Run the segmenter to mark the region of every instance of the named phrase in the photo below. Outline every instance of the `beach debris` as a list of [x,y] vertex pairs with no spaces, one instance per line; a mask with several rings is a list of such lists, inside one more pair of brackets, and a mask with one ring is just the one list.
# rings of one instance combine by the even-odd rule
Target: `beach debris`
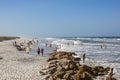
[[[107,75],[107,74],[110,69],[109,67],[105,68],[101,66],[90,67],[90,66],[83,64],[82,66],[80,63],[81,58],[76,57],[72,56],[76,54],[72,52],[54,52],[50,54],[50,56],[47,61],[48,62],[48,66],[47,67],[42,70],[44,71],[40,71],[40,75],[41,74],[45,73],[43,74],[48,75],[43,79],[48,80],[94,80],[92,79],[98,76],[102,76]],[[113,79],[115,80],[115,78]]]

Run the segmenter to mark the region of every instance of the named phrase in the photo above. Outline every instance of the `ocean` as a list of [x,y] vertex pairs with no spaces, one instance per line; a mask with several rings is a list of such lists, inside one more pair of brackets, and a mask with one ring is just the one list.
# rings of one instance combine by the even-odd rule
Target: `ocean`
[[88,61],[90,61],[88,62],[92,64],[90,65],[99,66],[97,65],[101,66],[114,68],[114,71],[115,75],[113,75],[119,79],[117,80],[120,80],[120,38],[118,37],[114,38],[116,37],[111,38],[113,37],[106,38],[108,37],[104,38],[106,37],[102,38],[104,37],[98,37],[92,38],[94,37],[88,38],[80,38],[78,37],[74,38],[70,38],[66,37],[68,38],[46,38],[46,40],[50,43],[55,46],[55,44],[58,48],[58,51],[66,51],[75,52],[78,56],[82,57],[82,54],[85,53]]

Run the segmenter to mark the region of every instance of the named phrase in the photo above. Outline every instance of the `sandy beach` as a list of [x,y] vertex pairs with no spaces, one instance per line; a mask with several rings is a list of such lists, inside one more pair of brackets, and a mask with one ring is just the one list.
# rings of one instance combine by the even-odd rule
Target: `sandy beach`
[[0,42],[0,57],[4,58],[2,59],[0,59],[0,80],[42,80],[42,77],[39,72],[46,64],[46,58],[48,57],[42,56],[44,57],[36,55],[26,54],[25,51],[18,51],[14,46],[13,48],[12,40],[8,40],[10,41],[6,41]]
[[[36,45],[37,44],[33,45],[32,46],[33,51],[30,52],[30,54],[28,54],[24,51],[18,51],[13,45],[13,41],[23,42],[24,40],[28,41],[33,39],[25,38],[19,38],[21,39],[11,40],[0,42],[0,80],[44,80],[44,79],[46,76],[40,74],[40,71],[42,71],[42,69],[47,67],[48,65],[46,61],[48,58],[48,53],[54,52],[53,51],[55,47],[49,47],[41,46],[39,45],[43,45],[44,44],[37,45],[39,46],[44,48],[45,50],[44,56],[38,55],[37,56],[36,48],[38,47],[35,47]],[[90,66],[100,66],[99,62],[95,61],[97,60],[90,59],[86,59],[85,65],[86,64]],[[102,76],[104,77],[98,77],[95,79],[93,80],[101,80],[105,79],[106,76]],[[119,75],[118,75],[113,76],[119,80]],[[106,66],[102,65],[102,66],[106,67],[110,67],[108,65]],[[101,63],[104,64],[105,64],[105,62]],[[114,73],[117,73],[115,70]],[[82,63],[82,61],[79,62]],[[67,51],[69,51],[68,49]],[[108,64],[107,62],[106,64]]]

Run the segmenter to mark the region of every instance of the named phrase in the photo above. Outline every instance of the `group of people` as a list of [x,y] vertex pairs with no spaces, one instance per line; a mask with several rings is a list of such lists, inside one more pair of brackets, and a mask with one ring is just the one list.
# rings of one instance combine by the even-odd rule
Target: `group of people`
[[41,50],[38,46],[37,53],[39,56],[41,52],[42,57],[44,53],[44,49],[42,47]]
[[[39,56],[41,52],[42,57],[44,53],[44,49],[42,47],[40,50],[40,47],[38,47],[37,52],[37,53]],[[28,55],[30,51],[30,48],[28,47],[26,47],[26,50],[25,50]]]
[[101,48],[107,48],[107,45],[103,44],[104,45],[100,45]]
[[[24,51],[28,54],[29,54],[31,50],[33,45],[35,45],[39,43],[39,41],[37,40],[31,39],[33,40],[25,40],[17,41],[13,41],[13,46],[14,46],[20,51]],[[42,57],[44,53],[44,49],[42,47],[41,50],[38,46],[37,53],[39,56],[41,52]]]
[[16,40],[12,42],[13,46],[16,47],[17,50],[20,51],[25,51],[27,48],[27,51],[29,51],[28,48],[31,49],[33,45],[34,45],[38,44],[38,40],[36,39],[34,39],[30,40],[32,39],[26,40],[22,39],[24,40]]

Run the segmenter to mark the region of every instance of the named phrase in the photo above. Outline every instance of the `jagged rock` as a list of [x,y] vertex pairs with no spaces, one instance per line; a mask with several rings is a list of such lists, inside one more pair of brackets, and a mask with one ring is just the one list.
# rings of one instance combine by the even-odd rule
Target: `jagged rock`
[[46,60],[48,61],[46,62],[49,62],[53,60],[56,60],[58,58],[50,58]]
[[103,70],[108,71],[110,70],[110,67],[108,67]]
[[75,58],[71,55],[75,55],[75,53],[69,52],[53,52],[55,53],[51,53],[50,56],[50,57],[60,59],[65,58],[70,59],[74,58],[73,59]]
[[80,61],[82,59],[80,57],[76,57],[75,56],[74,61]]
[[79,66],[79,71],[86,71],[91,73],[91,70],[92,68],[86,65],[83,65]]
[[92,78],[92,75],[87,72],[84,72],[80,74],[82,76],[78,79],[83,80],[81,79],[86,80],[92,80],[93,76]]
[[55,79],[58,78],[63,79],[64,74],[65,76],[65,71],[57,71],[54,73],[54,77]]
[[41,75],[45,75],[47,74],[41,71],[39,72]]
[[109,79],[109,77],[107,77],[106,80],[118,80],[115,78]]
[[[93,77],[100,76],[107,74],[110,69],[109,67],[105,68],[101,66],[90,67],[90,66],[85,65],[81,65],[79,62],[81,58],[76,57],[72,56],[76,54],[75,53],[69,52],[55,52],[50,54],[50,58],[47,60],[48,64],[49,64],[47,68],[45,69],[47,74],[51,74],[44,79],[47,80],[93,80]],[[116,80],[115,78],[114,80]]]
[[57,64],[58,62],[58,60],[51,60],[53,61],[49,61],[48,65],[49,63],[49,65],[53,64]]
[[70,73],[66,73],[63,77],[64,79],[69,80],[71,77]]
[[52,74],[57,71],[56,67],[52,67],[48,72],[50,74]]
[[53,67],[57,67],[57,65],[56,64],[52,64],[48,66],[49,69]]
[[101,76],[104,75],[108,73],[108,70],[105,69],[101,66],[96,66],[92,68],[92,70],[95,76],[99,76],[97,75]]
[[74,80],[92,80],[93,76],[87,72],[86,71],[84,72],[78,71],[74,76]]

